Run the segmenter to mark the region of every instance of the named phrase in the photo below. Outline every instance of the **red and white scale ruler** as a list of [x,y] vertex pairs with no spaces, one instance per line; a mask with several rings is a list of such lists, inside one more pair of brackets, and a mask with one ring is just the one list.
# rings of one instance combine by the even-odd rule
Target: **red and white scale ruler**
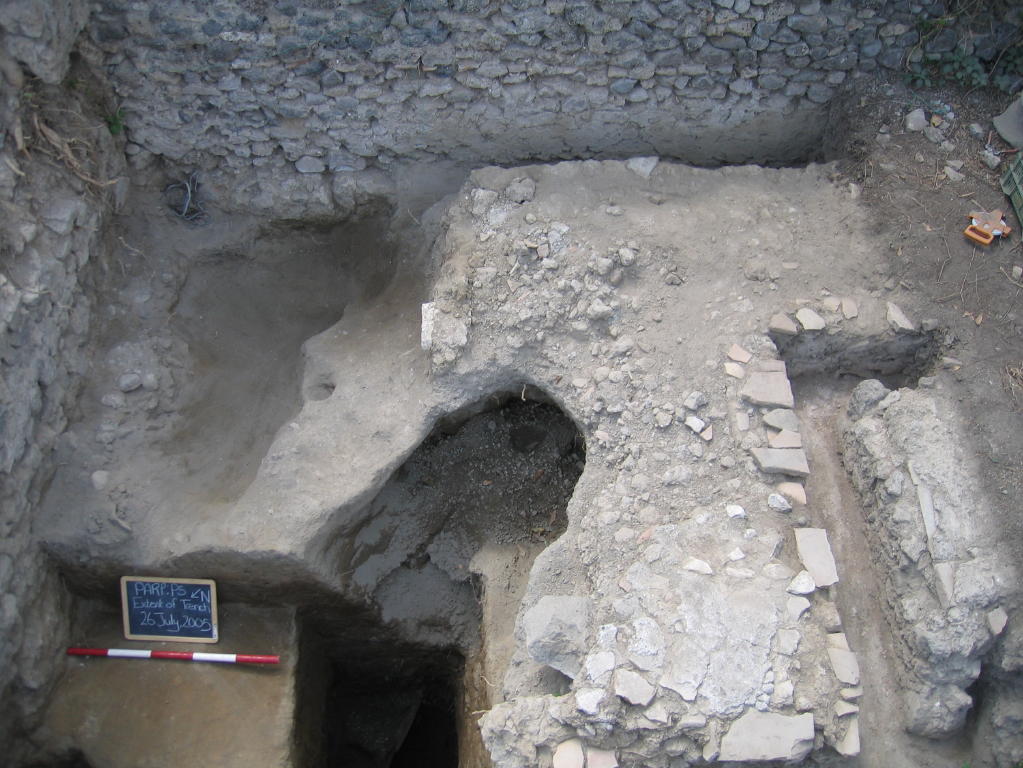
[[74,656],[91,656],[148,659],[180,660],[185,661],[248,664],[278,664],[281,658],[277,655],[230,654],[220,653],[165,651],[151,650],[104,648],[86,648],[74,647],[67,649],[67,655]]

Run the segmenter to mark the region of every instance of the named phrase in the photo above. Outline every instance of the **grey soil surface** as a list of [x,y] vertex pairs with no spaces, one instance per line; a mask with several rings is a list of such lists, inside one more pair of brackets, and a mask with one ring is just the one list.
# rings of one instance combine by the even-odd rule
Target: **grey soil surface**
[[[325,585],[368,598],[393,636],[441,645],[446,635],[470,653],[466,715],[501,703],[565,692],[566,684],[522,652],[521,614],[545,592],[594,595],[605,621],[627,622],[615,597],[623,572],[667,525],[685,526],[687,551],[725,570],[732,547],[798,569],[787,518],[761,516],[750,534],[707,517],[735,500],[753,509],[771,487],[745,453],[764,439],[735,428],[736,412],[760,419],[721,370],[725,349],[738,342],[766,360],[773,354],[765,332],[770,315],[854,295],[864,308],[891,301],[938,333],[952,362],[929,364],[958,402],[969,445],[1007,549],[1023,550],[1023,525],[1015,502],[1023,493],[1021,289],[1004,273],[1023,260],[1018,238],[979,250],[961,237],[968,208],[1002,204],[995,176],[975,159],[981,147],[958,116],[947,131],[953,153],[902,129],[902,117],[919,96],[892,88],[863,94],[858,108],[868,115],[843,141],[846,157],[831,166],[773,170],[751,167],[698,170],[661,163],[653,180],[618,163],[584,163],[479,173],[458,197],[429,212],[424,203],[400,213],[403,230],[385,241],[382,221],[331,230],[265,230],[250,220],[213,214],[207,226],[192,230],[168,214],[155,192],[138,198],[113,238],[103,293],[108,302],[78,420],[62,443],[66,464],[52,486],[42,527],[52,550],[89,596],[132,562],[224,570],[228,598],[320,601]],[[865,371],[796,378],[794,389],[812,469],[804,524],[828,529],[843,581],[830,591],[863,668],[862,753],[846,764],[875,768],[899,765],[958,766],[988,759],[982,744],[914,738],[901,731],[899,686],[857,500],[841,462],[837,421],[851,389]],[[671,421],[672,439],[653,420],[695,390],[707,392],[713,438],[702,438]],[[470,343],[434,344],[432,363],[420,348],[420,303],[434,299],[449,322],[468,326]],[[528,403],[471,417],[455,435],[443,436],[496,392],[495,407],[527,381],[560,407]],[[527,175],[536,180],[536,199],[523,205],[476,194]],[[72,734],[79,673],[72,670],[53,718]],[[953,183],[939,173],[948,157],[962,157],[967,180]],[[426,597],[411,586],[427,571],[439,586]],[[677,465],[687,468],[693,483],[660,483]],[[574,279],[604,305],[576,303]],[[577,427],[587,443],[587,467],[570,503],[583,458]],[[124,393],[118,381],[135,372],[143,384]],[[685,755],[719,739],[712,726]],[[78,736],[75,745],[91,749],[93,735]],[[63,513],[72,503],[82,512],[74,521]]]

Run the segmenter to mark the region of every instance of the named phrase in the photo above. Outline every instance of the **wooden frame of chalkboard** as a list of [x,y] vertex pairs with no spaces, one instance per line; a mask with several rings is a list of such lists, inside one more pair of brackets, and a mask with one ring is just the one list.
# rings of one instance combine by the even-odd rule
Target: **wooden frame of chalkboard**
[[203,643],[215,643],[219,641],[216,590],[215,581],[208,579],[176,578],[137,576],[122,576],[120,580],[124,637],[131,640],[140,640]]

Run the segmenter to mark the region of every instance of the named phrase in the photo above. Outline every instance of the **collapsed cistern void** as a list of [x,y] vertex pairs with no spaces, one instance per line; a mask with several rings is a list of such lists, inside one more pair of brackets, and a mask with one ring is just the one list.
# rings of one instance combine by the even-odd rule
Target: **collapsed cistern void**
[[534,558],[567,528],[566,508],[585,462],[585,444],[575,424],[540,392],[519,386],[516,391],[496,394],[443,420],[394,474],[369,507],[360,530],[336,544],[347,589],[368,598],[371,611],[322,606],[304,614],[302,671],[299,676],[299,728],[308,765],[384,768],[423,766],[476,768],[490,763],[475,724],[479,713],[501,698],[499,685],[512,655],[514,623]]

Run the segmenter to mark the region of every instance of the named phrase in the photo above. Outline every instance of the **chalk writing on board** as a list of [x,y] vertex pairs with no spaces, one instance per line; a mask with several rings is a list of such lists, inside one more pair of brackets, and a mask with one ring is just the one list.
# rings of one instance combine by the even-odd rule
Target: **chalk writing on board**
[[213,580],[155,577],[127,576],[121,578],[122,603],[125,638],[138,639],[217,643],[216,589]]

